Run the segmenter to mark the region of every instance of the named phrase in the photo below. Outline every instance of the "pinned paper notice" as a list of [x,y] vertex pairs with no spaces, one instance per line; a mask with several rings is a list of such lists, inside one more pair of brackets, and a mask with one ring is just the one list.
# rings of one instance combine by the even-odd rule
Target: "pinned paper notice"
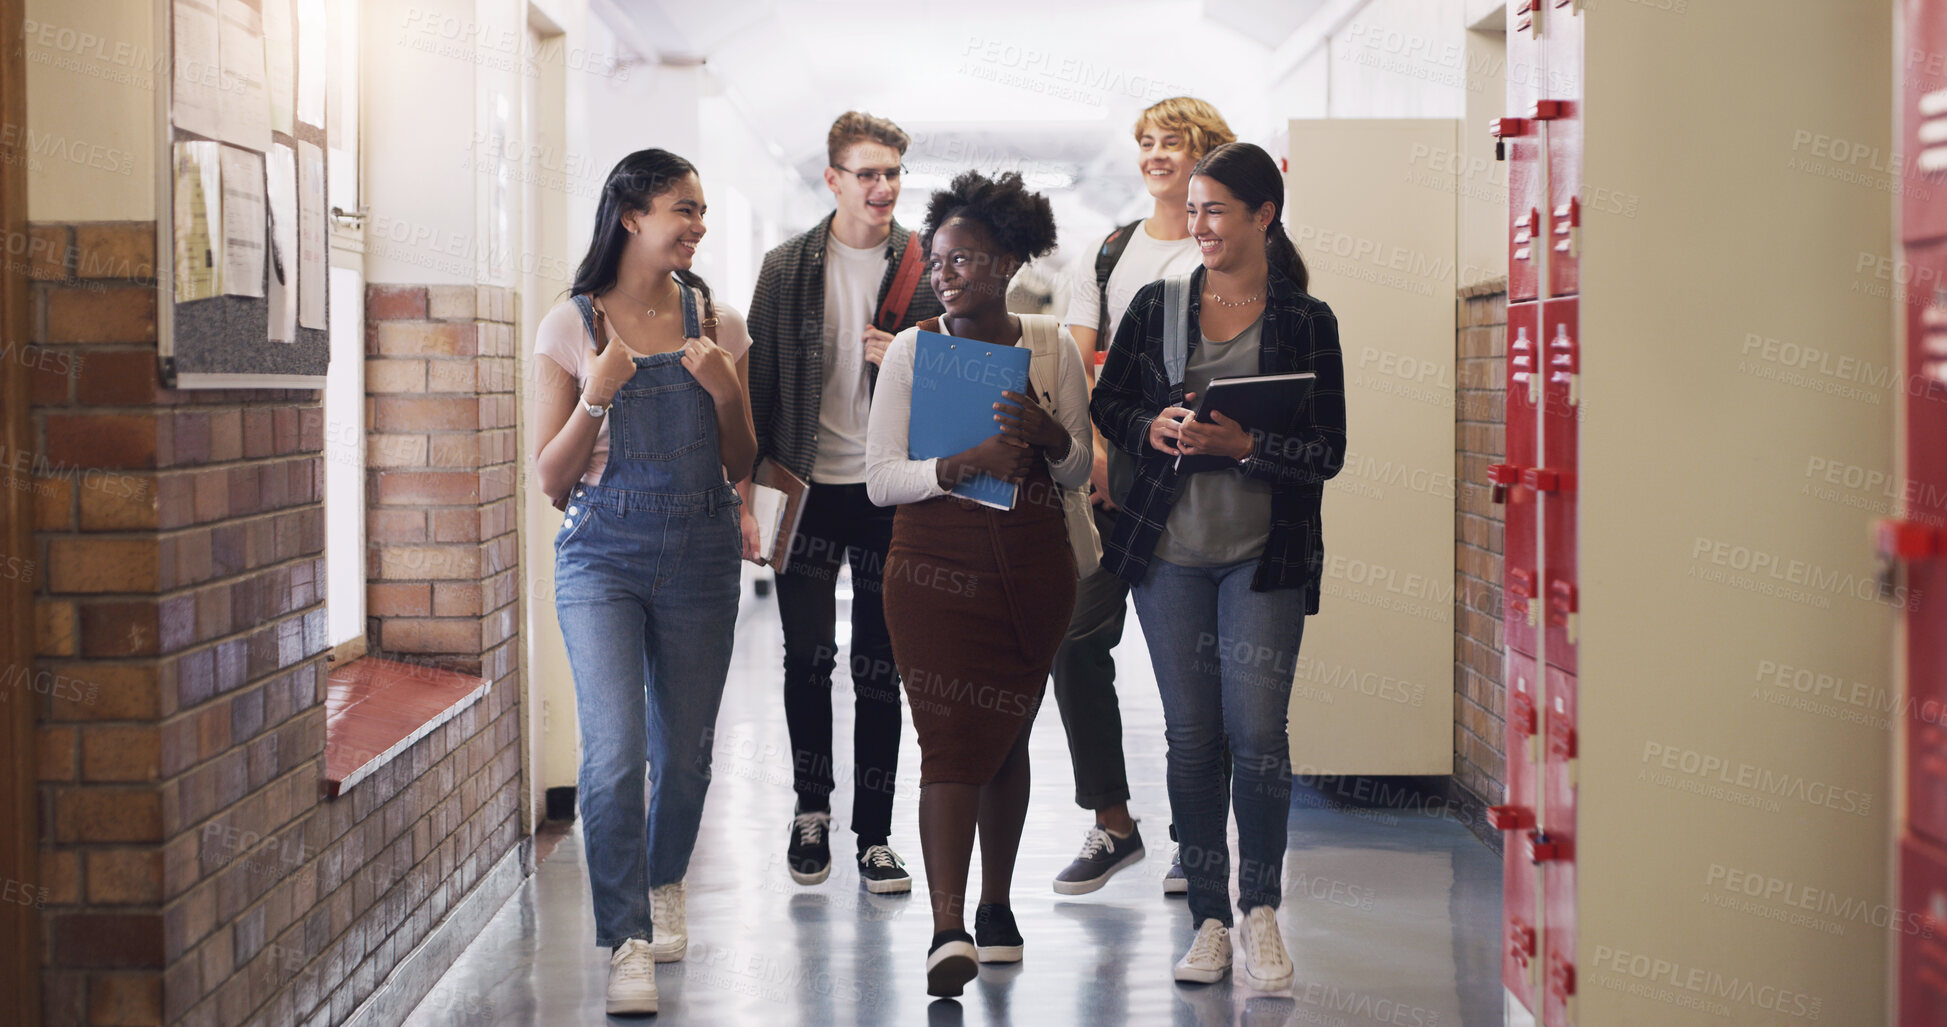
[[173,0],[173,25],[172,120],[176,127],[209,138],[215,138],[219,135],[221,84],[219,53],[219,21],[214,5],[206,0]]
[[221,190],[218,153],[220,144],[213,142],[189,141],[174,143],[173,260],[174,297],[178,303],[215,297],[220,294],[219,279],[221,260]]
[[267,156],[266,172],[267,182],[266,192],[270,214],[270,249],[267,286],[269,299],[269,339],[274,342],[294,342],[297,318],[299,274],[298,259],[298,209],[295,154],[289,146],[276,142]]
[[[298,65],[296,113],[298,121],[323,128],[326,123],[326,92],[328,27],[325,0],[298,0]],[[346,5],[348,10],[355,11],[357,5]]]
[[222,0],[220,42],[221,80],[219,137],[225,142],[260,153],[268,149],[270,141],[270,110],[266,82],[265,51],[261,17],[258,11],[243,0]]
[[221,290],[226,295],[263,297],[266,248],[266,218],[263,157],[259,154],[224,145],[221,152],[223,250],[221,264]]
[[294,34],[291,0],[263,0],[262,15],[271,130],[294,136],[296,40]]
[[323,151],[313,143],[300,141],[298,151],[299,170],[298,191],[298,255],[299,323],[304,328],[324,329],[327,325],[326,284],[328,272],[326,261],[327,231],[325,221],[326,179]]

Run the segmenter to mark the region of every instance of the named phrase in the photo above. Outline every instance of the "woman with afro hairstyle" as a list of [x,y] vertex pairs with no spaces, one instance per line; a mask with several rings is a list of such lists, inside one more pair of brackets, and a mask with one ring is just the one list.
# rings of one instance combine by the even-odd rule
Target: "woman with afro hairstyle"
[[[1073,340],[1054,317],[1010,314],[1004,302],[1010,280],[1023,264],[1055,247],[1055,224],[1048,200],[1026,190],[1019,175],[965,172],[931,198],[922,233],[933,290],[946,312],[896,336],[885,355],[869,420],[866,462],[867,491],[875,504],[898,507],[883,581],[886,618],[921,752],[920,835],[936,930],[927,961],[929,994],[958,996],[981,962],[1019,962],[1023,944],[1010,911],[1009,890],[1029,795],[1028,735],[1075,601],[1076,569],[1061,508],[1060,488],[1076,488],[1089,478],[1092,450],[1085,371]],[[965,452],[924,461],[907,458],[914,356],[918,328],[992,345],[1052,345],[1058,355],[1055,381],[1031,381],[1026,393],[1006,392],[995,410],[996,433]],[[978,472],[1020,484],[1015,508],[1004,512],[949,495],[952,487]],[[981,894],[972,937],[964,924],[966,885],[977,832],[982,854]]]

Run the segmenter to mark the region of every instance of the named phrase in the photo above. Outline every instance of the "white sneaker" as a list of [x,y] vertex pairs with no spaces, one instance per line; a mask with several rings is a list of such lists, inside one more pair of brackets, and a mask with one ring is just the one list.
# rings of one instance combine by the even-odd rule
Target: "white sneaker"
[[1174,979],[1179,982],[1212,983],[1219,981],[1230,971],[1232,962],[1231,942],[1228,930],[1216,918],[1206,918],[1200,926],[1186,954],[1175,964]]
[[1288,956],[1276,918],[1276,908],[1262,905],[1249,910],[1236,930],[1243,964],[1240,975],[1246,985],[1258,991],[1278,991],[1288,989],[1293,981],[1293,965]]
[[687,948],[686,912],[686,882],[679,881],[652,889],[651,894],[653,933],[651,948],[656,962],[661,963],[679,961],[685,956]]
[[612,950],[606,1000],[606,1012],[610,1015],[640,1015],[657,1013],[658,993],[650,943],[642,939],[628,939]]

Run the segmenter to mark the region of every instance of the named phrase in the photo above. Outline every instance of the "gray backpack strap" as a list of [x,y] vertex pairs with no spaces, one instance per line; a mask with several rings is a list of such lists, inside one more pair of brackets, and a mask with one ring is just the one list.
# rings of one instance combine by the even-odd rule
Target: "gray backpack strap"
[[1046,411],[1052,415],[1058,414],[1059,352],[1060,337],[1058,323],[1053,317],[1044,315],[1020,315],[1024,339],[1031,351],[1030,386],[1038,395]]
[[1189,348],[1189,292],[1191,275],[1185,274],[1163,278],[1165,324],[1163,342],[1163,358],[1165,370],[1172,388],[1178,386],[1184,381]]

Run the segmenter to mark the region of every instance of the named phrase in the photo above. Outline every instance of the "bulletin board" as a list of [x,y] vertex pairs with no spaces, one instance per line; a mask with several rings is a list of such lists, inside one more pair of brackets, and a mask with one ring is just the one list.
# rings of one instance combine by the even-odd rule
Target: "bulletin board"
[[158,50],[167,45],[170,59],[158,74],[158,340],[162,380],[175,388],[322,388],[329,359],[326,94],[329,0],[156,0]]

